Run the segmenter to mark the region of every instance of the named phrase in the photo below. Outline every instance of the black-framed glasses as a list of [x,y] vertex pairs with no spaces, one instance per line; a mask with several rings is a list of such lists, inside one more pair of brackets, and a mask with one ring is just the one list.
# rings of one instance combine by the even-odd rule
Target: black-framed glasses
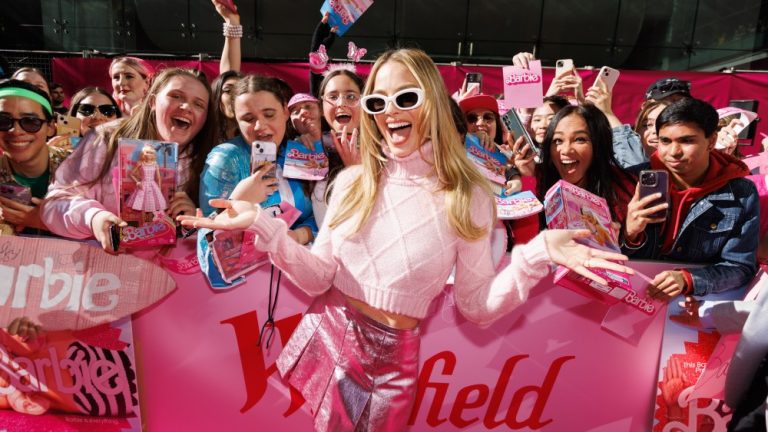
[[80,104],[76,112],[86,117],[93,115],[98,110],[103,116],[108,117],[112,117],[116,115],[117,111],[117,107],[111,104],[105,104],[96,106],[92,104]]
[[46,120],[32,116],[27,116],[19,118],[14,118],[8,115],[0,115],[0,131],[7,132],[13,128],[14,123],[17,123],[20,128],[29,133],[34,133],[39,132]]
[[420,88],[408,88],[399,91],[390,96],[386,96],[378,94],[365,95],[361,100],[363,110],[370,114],[379,114],[385,112],[389,103],[393,103],[399,110],[411,110],[417,108],[423,103],[424,97],[424,90]]
[[495,122],[496,120],[495,116],[491,113],[486,112],[481,116],[475,113],[472,113],[466,114],[466,118],[468,122],[473,124],[477,122],[479,118],[480,119],[487,123]]
[[360,96],[355,93],[350,92],[342,94],[338,93],[333,93],[322,96],[324,100],[332,105],[337,105],[340,101],[343,106],[356,107],[360,102]]

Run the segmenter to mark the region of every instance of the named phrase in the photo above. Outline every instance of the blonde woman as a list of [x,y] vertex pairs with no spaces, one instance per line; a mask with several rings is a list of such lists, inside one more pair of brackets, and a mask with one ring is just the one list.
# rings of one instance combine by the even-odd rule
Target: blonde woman
[[227,209],[214,222],[203,218],[180,217],[184,225],[236,230],[250,229],[258,233],[257,247],[268,252],[274,264],[284,270],[297,286],[316,298],[277,361],[282,375],[303,394],[315,416],[315,430],[399,431],[405,428],[415,392],[419,345],[419,322],[426,317],[430,302],[440,294],[454,265],[456,269],[453,293],[459,311],[470,320],[485,325],[502,316],[524,302],[530,289],[548,274],[550,263],[564,264],[600,282],[588,267],[600,267],[628,271],[625,267],[607,260],[624,260],[622,255],[602,252],[577,244],[572,240],[588,235],[588,231],[548,231],[513,251],[512,264],[498,273],[491,263],[489,231],[495,219],[493,201],[486,181],[466,158],[464,147],[451,116],[448,92],[433,62],[422,50],[404,49],[385,53],[374,65],[361,101],[362,109],[360,150],[362,162],[338,174],[325,221],[311,250],[302,247],[289,237],[286,224],[270,218],[253,202],[263,198],[265,186],[258,173],[240,183],[233,194],[241,200],[213,200],[213,205]]

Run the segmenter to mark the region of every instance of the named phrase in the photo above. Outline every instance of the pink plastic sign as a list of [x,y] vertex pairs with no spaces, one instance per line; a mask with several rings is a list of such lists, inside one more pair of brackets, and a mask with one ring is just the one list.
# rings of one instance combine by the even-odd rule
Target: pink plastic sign
[[529,68],[527,69],[514,66],[507,66],[503,68],[503,84],[505,101],[504,104],[507,109],[514,108],[536,108],[542,104],[543,96],[543,78],[541,64],[540,60],[529,62]]
[[131,325],[129,318],[117,322],[75,332],[69,331],[42,332],[34,341],[25,341],[0,329],[0,430],[7,432],[49,431],[108,432],[141,431],[141,420]]
[[[431,306],[428,319],[422,323],[419,382],[414,408],[408,420],[410,431],[490,431],[511,430],[643,432],[650,431],[664,312],[656,313],[639,338],[631,343],[600,327],[609,306],[554,285],[550,276],[533,289],[525,304],[487,328],[480,328],[458,315],[449,288]],[[175,274],[180,288],[162,302],[134,317],[134,331],[139,344],[140,382],[144,422],[146,430],[312,430],[312,418],[304,408],[303,399],[280,378],[274,362],[311,300],[283,277],[275,317],[275,333],[270,349],[255,344],[267,316],[269,268],[254,271],[243,285],[227,291],[212,291],[201,274]],[[647,274],[655,274],[676,265],[643,262],[634,266]],[[173,253],[179,257],[187,256],[190,251],[179,245]]]
[[78,330],[114,321],[132,314],[158,301],[175,289],[175,282],[166,271],[154,264],[130,255],[111,255],[96,247],[83,243],[54,239],[1,236],[0,244],[0,324],[5,325],[15,318],[25,316],[49,330]]

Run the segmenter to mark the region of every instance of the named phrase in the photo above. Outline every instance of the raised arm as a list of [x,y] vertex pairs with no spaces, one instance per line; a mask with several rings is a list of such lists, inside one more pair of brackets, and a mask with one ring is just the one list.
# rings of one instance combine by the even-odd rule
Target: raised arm
[[224,45],[221,57],[219,72],[220,74],[231,70],[239,72],[241,67],[241,57],[242,59],[241,49],[242,27],[240,23],[240,17],[238,13],[232,11],[217,0],[211,0],[216,10],[224,20]]

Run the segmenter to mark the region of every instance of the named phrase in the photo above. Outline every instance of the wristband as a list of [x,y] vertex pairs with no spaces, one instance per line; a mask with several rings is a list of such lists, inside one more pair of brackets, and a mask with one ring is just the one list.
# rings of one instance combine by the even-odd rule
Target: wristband
[[243,29],[242,25],[234,25],[223,22],[223,36],[230,38],[242,38],[243,34]]

